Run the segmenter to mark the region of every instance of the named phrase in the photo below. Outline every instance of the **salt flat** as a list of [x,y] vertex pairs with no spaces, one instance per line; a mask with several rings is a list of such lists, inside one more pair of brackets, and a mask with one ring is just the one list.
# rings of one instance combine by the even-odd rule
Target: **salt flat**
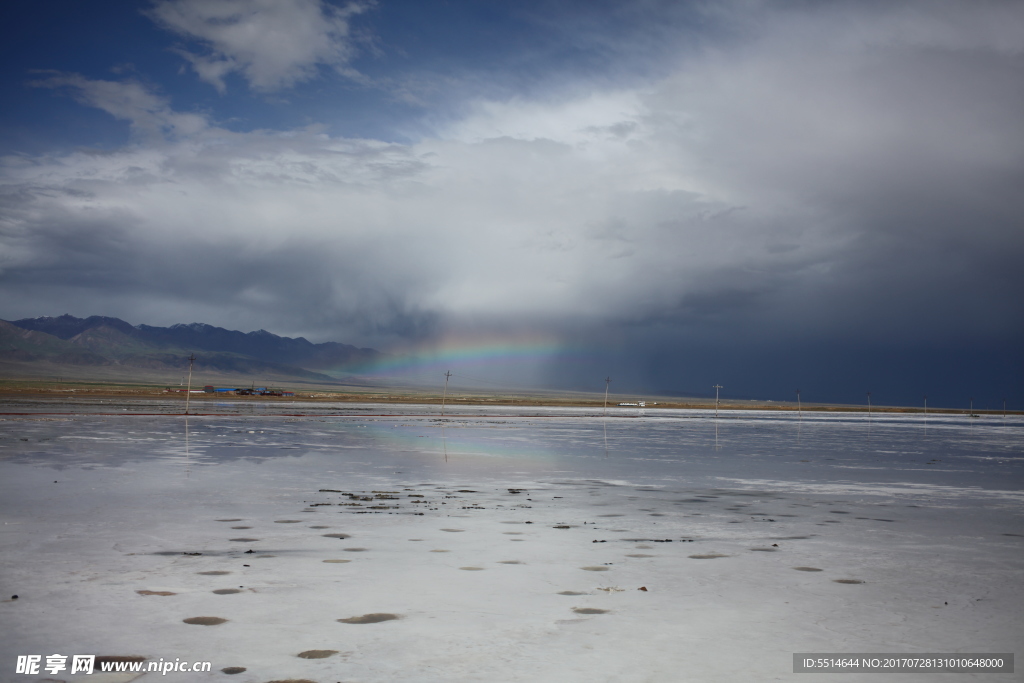
[[[457,408],[441,418],[436,407],[347,405],[304,418],[299,404],[249,415],[185,417],[93,414],[8,416],[0,422],[0,502],[2,537],[0,680],[130,680],[131,675],[14,674],[17,655],[98,654],[213,662],[212,673],[168,673],[168,680],[455,681],[663,681],[832,680],[829,674],[792,674],[793,652],[1022,652],[1024,603],[1024,424],[1019,417],[803,415],[735,411],[721,417],[703,411],[611,410],[606,418],[583,409]],[[1020,674],[955,674],[955,680],[1020,681]],[[899,681],[935,680],[935,674],[901,674]],[[842,681],[884,680],[873,674],[846,674]],[[220,624],[185,623],[198,617],[218,617]]]

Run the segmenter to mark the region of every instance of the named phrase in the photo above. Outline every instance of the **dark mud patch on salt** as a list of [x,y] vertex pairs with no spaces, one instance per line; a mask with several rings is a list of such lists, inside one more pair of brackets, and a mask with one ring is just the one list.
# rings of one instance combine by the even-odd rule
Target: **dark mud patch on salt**
[[223,618],[206,616],[187,618],[183,620],[184,623],[194,625],[202,625],[207,626],[218,625],[227,622],[228,620]]
[[336,620],[341,623],[354,624],[371,624],[400,619],[400,616],[392,613],[371,613],[352,617]]
[[577,608],[573,607],[573,612],[580,614],[593,615],[600,614],[604,614],[609,612],[609,610],[602,609],[596,608]]
[[299,653],[296,657],[307,659],[322,659],[327,658],[338,653],[336,650],[308,650]]

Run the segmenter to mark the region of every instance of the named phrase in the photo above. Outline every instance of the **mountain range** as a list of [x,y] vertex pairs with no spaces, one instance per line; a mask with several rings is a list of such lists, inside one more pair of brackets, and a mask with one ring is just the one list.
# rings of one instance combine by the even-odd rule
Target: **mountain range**
[[335,342],[313,343],[303,338],[282,337],[263,330],[246,333],[201,323],[177,324],[167,327],[133,325],[118,318],[99,316],[80,318],[66,314],[56,317],[42,317],[0,322],[0,364],[19,367],[42,364],[57,366],[90,367],[96,370],[122,368],[178,371],[188,367],[188,355],[196,354],[195,369],[220,374],[289,377],[328,382],[370,365],[387,356],[379,351]]

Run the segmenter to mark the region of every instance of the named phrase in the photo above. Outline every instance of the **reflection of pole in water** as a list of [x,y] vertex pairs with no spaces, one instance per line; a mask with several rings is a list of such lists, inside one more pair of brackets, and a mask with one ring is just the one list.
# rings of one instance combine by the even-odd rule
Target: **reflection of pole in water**
[[608,454],[607,426],[606,422],[603,422],[604,442],[605,457],[607,458]]
[[185,438],[186,460],[186,478],[190,478],[190,461],[189,438],[189,430],[188,417],[186,412],[185,421]]
[[717,419],[715,422],[715,450],[720,449],[719,442],[719,425]]
[[608,391],[610,383],[610,377],[606,377],[606,389],[604,399],[604,405],[603,414],[606,415],[607,413],[607,409]]
[[798,403],[798,418],[802,420],[802,410],[800,393],[801,393],[799,389],[795,389]]
[[447,464],[448,458],[446,441],[445,426],[443,421],[441,425],[442,433],[442,438],[444,453],[444,459]]

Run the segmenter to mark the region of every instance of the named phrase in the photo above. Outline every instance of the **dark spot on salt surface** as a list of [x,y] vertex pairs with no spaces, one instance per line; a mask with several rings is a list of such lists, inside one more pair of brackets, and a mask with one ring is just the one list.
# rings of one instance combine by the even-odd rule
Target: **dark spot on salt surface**
[[342,550],[349,552],[363,552],[367,550],[367,548],[358,547],[355,547],[351,548],[345,548]]
[[226,667],[221,669],[221,672],[229,675],[242,673],[246,671],[246,667]]
[[608,571],[610,567],[604,566],[586,566],[580,568],[587,571]]
[[145,596],[171,596],[176,595],[176,593],[168,591],[137,590],[136,591],[137,594]]
[[227,589],[218,589],[211,591],[215,594],[221,595],[236,594],[242,592],[238,589],[233,589],[229,588]]
[[834,582],[844,584],[860,584],[865,583],[861,580],[853,579],[835,579]]
[[1013,537],[1020,537],[1024,536],[1024,535],[1012,533],[1005,533],[1001,535]]
[[584,592],[570,591],[562,591],[557,594],[568,596],[579,596],[586,595],[589,594]]
[[202,616],[200,617],[187,618],[182,621],[187,624],[208,626],[213,625],[218,625],[227,622],[228,620],[223,618],[206,616]]
[[237,530],[250,529],[254,527],[249,526],[232,526],[231,529]]
[[331,538],[345,539],[350,537],[350,534],[340,533],[329,533],[321,535],[324,537]]
[[[523,532],[501,532],[505,535],[523,535]],[[1015,535],[1013,534],[1005,534],[1008,535]]]
[[819,572],[823,570],[819,568],[803,566],[794,567],[792,568],[798,571],[811,572]]
[[235,518],[231,519],[218,519],[214,521],[221,522],[233,522],[242,521],[242,519],[240,518]]
[[298,654],[297,657],[307,659],[320,659],[327,658],[339,652],[335,650],[307,650]]
[[461,529],[447,528],[443,528],[442,531],[449,532],[462,532],[466,530]]
[[606,614],[609,610],[594,608],[577,608],[573,607],[573,612],[580,614]]
[[691,555],[687,557],[694,559],[715,559],[719,558],[728,557],[727,555],[716,553],[709,553],[705,554],[701,554]]
[[369,613],[369,614],[336,620],[342,623],[355,624],[367,624],[378,623],[386,621],[400,619],[399,615],[388,613]]
[[751,548],[750,550],[752,551],[767,552],[776,552],[776,548]]
[[460,567],[459,570],[474,571],[481,571],[485,569],[481,567],[469,566],[465,566],[467,567]]
[[315,529],[322,529],[331,528],[328,526],[321,525],[317,525],[315,526],[311,526],[308,528]]
[[521,561],[515,560],[509,560],[507,561],[500,561],[497,563],[506,564],[510,564],[514,565],[523,564]]
[[275,520],[275,523],[288,524],[295,523],[299,523],[302,521],[300,520]]
[[622,514],[604,514],[600,515],[596,515],[599,517],[620,517],[625,516]]
[[232,538],[234,539],[229,539],[229,541],[234,542],[255,542],[260,540],[261,539],[251,538]]
[[231,573],[230,571],[216,570],[211,571],[207,571],[197,572],[197,574],[204,575],[213,575],[217,576],[222,575],[227,575]]

